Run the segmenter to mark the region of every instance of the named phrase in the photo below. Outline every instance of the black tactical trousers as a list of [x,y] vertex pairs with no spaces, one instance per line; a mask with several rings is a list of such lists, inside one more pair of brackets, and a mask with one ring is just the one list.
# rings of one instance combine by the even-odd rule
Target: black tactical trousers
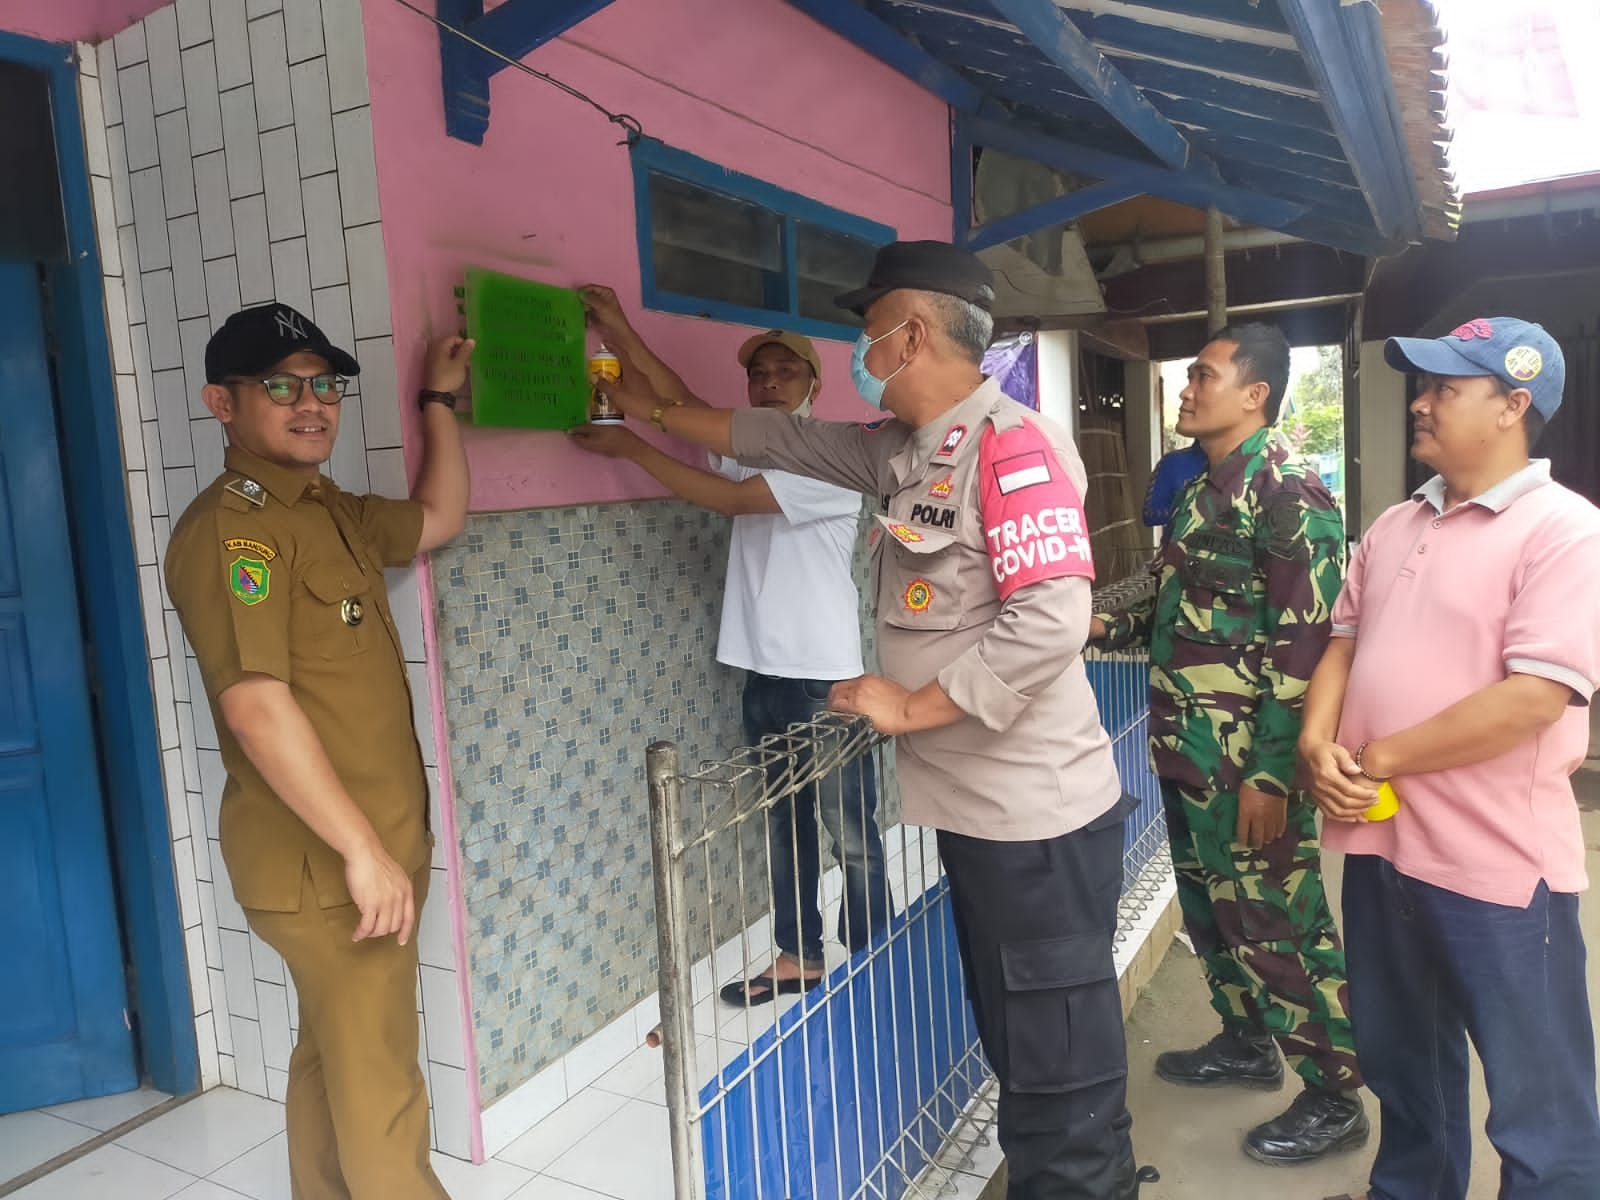
[[982,1044],[1000,1083],[998,1134],[1009,1168],[1008,1200],[1113,1200],[1129,1193],[1134,1161],[1125,1099],[1127,1066],[1121,1004],[1112,951],[1122,871],[1124,805],[1119,804],[1085,828],[1049,840],[994,842],[940,830],[937,843],[949,881],[961,958]]

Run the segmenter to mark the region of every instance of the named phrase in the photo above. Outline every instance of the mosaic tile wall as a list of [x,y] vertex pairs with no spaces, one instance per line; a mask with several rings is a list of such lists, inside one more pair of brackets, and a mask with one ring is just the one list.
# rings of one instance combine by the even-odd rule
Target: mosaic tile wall
[[[432,559],[468,930],[474,1020],[483,1103],[488,1106],[657,989],[644,748],[660,737],[678,742],[686,766],[721,756],[743,741],[739,704],[744,675],[714,661],[729,525],[727,520],[676,500],[473,515],[465,535]],[[737,912],[740,873],[753,904],[765,895],[765,857],[747,834],[744,846],[713,845],[709,880],[691,880],[693,926],[705,929],[705,912]]]

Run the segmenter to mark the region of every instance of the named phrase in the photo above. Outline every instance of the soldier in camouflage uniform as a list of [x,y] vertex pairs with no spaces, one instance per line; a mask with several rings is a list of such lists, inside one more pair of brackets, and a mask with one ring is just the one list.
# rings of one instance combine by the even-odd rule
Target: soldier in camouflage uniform
[[1161,785],[1182,913],[1225,1029],[1199,1050],[1165,1052],[1156,1063],[1162,1077],[1181,1084],[1281,1087],[1284,1075],[1274,1040],[1307,1086],[1286,1113],[1248,1132],[1244,1149],[1254,1158],[1273,1163],[1303,1162],[1366,1141],[1369,1126],[1356,1091],[1362,1081],[1353,1050],[1343,949],[1324,894],[1314,802],[1294,787],[1295,753],[1307,683],[1331,634],[1331,608],[1341,587],[1343,524],[1329,492],[1274,426],[1288,374],[1288,346],[1281,333],[1264,325],[1243,325],[1218,333],[1190,367],[1177,428],[1205,451],[1209,464],[1178,496],[1156,561],[1157,593],[1125,613],[1098,615],[1090,633],[1109,649],[1147,641],[1151,650],[1150,739],[1153,766]]

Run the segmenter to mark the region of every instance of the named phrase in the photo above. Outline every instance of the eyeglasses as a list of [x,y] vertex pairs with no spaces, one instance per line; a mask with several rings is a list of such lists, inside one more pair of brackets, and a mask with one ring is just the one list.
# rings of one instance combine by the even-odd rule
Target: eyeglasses
[[334,373],[326,373],[313,376],[303,376],[289,372],[278,372],[266,378],[258,379],[235,378],[234,383],[258,383],[264,388],[269,399],[276,405],[291,406],[300,400],[305,385],[310,385],[313,395],[324,405],[331,406],[339,404],[349,383],[349,379]]

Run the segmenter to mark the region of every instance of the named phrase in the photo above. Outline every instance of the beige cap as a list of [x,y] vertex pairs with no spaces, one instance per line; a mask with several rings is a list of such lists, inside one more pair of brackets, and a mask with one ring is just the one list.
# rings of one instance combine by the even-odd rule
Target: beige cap
[[764,345],[775,344],[785,347],[811,366],[816,379],[820,382],[820,360],[814,345],[808,337],[793,332],[775,329],[756,334],[745,341],[738,350],[737,357],[740,366],[748,368],[756,351]]

